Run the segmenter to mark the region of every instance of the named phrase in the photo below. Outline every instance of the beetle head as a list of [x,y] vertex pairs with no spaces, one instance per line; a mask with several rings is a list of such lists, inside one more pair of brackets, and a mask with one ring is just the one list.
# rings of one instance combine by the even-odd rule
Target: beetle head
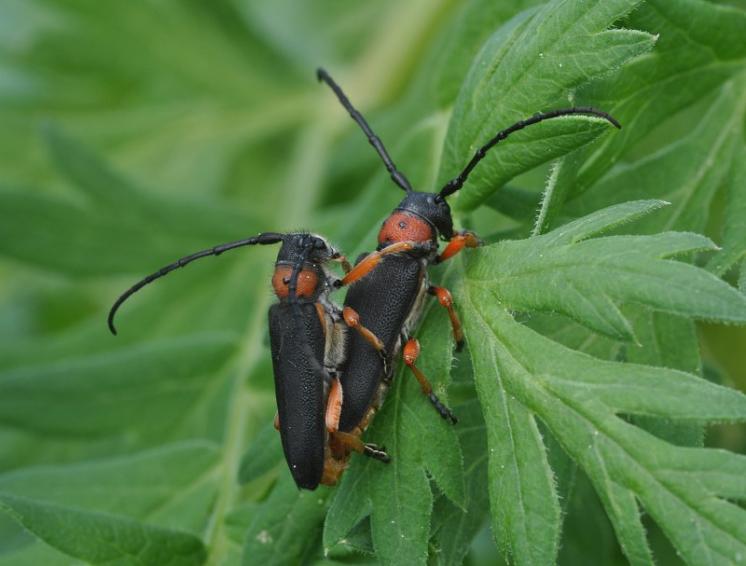
[[273,287],[278,298],[283,299],[287,298],[289,293],[289,284],[294,270],[298,270],[296,294],[298,298],[315,301],[323,290],[326,279],[323,264],[339,255],[337,251],[321,236],[305,233],[291,233],[284,236],[281,248],[278,254],[272,281]]
[[450,207],[444,197],[436,193],[420,192],[413,191],[408,193],[395,209],[411,214],[424,220],[434,229],[434,236],[439,235],[442,239],[449,240],[453,235],[453,222]]

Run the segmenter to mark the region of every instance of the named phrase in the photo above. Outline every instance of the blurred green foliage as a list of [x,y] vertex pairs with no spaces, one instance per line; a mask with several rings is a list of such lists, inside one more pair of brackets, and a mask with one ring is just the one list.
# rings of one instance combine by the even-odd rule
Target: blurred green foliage
[[[746,556],[746,511],[728,501],[746,498],[746,431],[732,422],[746,420],[744,396],[719,384],[746,390],[745,331],[722,323],[746,323],[746,275],[746,122],[746,5],[702,0],[443,1],[320,2],[5,0],[0,5],[0,511],[0,564],[322,564],[367,563],[496,564],[507,555],[515,563],[678,563],[727,563]],[[453,360],[445,313],[430,309],[420,329],[423,368],[462,420],[454,429],[439,420],[406,374],[399,375],[368,437],[387,446],[395,461],[387,467],[355,457],[340,486],[299,494],[289,478],[271,422],[275,406],[266,331],[273,250],[253,248],[196,264],[137,295],[122,311],[116,340],[106,331],[105,314],[114,297],[136,279],[189,252],[265,230],[309,229],[329,237],[352,257],[372,247],[379,222],[401,197],[367,143],[329,92],[313,80],[321,64],[345,87],[417,189],[431,190],[458,172],[473,151],[494,132],[539,110],[575,104],[602,107],[625,125],[619,133],[597,119],[574,118],[545,123],[514,136],[493,151],[453,202],[457,224],[475,229],[492,245],[434,270],[434,278],[454,288],[471,350]]]

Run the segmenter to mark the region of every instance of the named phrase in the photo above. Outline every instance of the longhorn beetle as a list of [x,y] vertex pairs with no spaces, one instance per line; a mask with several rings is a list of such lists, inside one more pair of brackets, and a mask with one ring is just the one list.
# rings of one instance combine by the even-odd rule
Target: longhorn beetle
[[[469,231],[454,232],[451,211],[445,198],[461,189],[474,169],[490,149],[516,131],[545,120],[571,115],[585,115],[603,118],[619,129],[621,125],[609,114],[590,107],[574,107],[538,113],[499,132],[478,149],[462,171],[435,193],[414,191],[406,176],[398,170],[381,141],[374,133],[364,118],[353,106],[341,88],[324,69],[317,69],[317,79],[329,86],[381,158],[394,183],[406,192],[405,197],[383,223],[378,235],[378,245],[375,252],[361,256],[353,269],[340,280],[339,286],[353,283],[346,296],[345,308],[356,312],[382,342],[387,356],[396,356],[402,349],[404,362],[412,371],[422,390],[441,416],[452,423],[458,422],[452,411],[438,399],[426,377],[415,364],[420,352],[420,344],[410,334],[418,322],[426,294],[434,295],[448,313],[457,350],[462,348],[464,339],[460,323],[449,291],[445,288],[430,285],[427,274],[428,265],[440,263],[454,256],[466,247],[476,247],[482,244],[475,234]],[[346,358],[341,367],[341,380],[344,397],[340,426],[341,431],[360,431],[359,424],[368,422],[378,407],[391,378],[392,364],[384,364],[358,335],[350,337]],[[438,253],[438,237],[448,242],[442,253]]]
[[111,332],[115,335],[114,317],[120,306],[133,294],[155,280],[198,259],[223,253],[243,246],[281,243],[272,280],[273,289],[279,301],[269,308],[269,328],[278,413],[274,423],[280,432],[283,449],[288,466],[297,485],[302,488],[315,489],[319,483],[334,485],[346,467],[351,451],[357,451],[384,462],[389,460],[385,451],[372,444],[362,443],[359,435],[337,430],[344,396],[337,372],[345,356],[347,327],[354,329],[372,352],[376,352],[382,364],[387,364],[381,341],[361,324],[352,309],[346,308],[344,318],[339,308],[330,301],[329,292],[343,284],[324,266],[330,261],[340,262],[346,271],[351,270],[348,261],[321,236],[304,233],[262,233],[257,236],[216,246],[184,257],[139,281],[118,298],[109,312],[108,323]]

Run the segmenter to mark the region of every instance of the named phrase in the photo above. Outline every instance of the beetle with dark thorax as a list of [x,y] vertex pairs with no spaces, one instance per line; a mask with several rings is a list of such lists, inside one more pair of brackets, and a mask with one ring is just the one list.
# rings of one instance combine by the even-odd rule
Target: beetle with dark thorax
[[[421,346],[411,335],[419,320],[425,298],[432,294],[448,312],[457,349],[462,347],[464,340],[460,323],[449,291],[443,287],[429,285],[427,266],[445,261],[466,248],[478,247],[480,241],[474,233],[467,231],[454,231],[451,210],[445,199],[462,188],[471,172],[491,148],[514,132],[545,120],[571,115],[599,116],[619,128],[619,123],[607,113],[588,107],[574,107],[536,114],[501,131],[479,148],[461,172],[447,183],[436,193],[414,191],[406,176],[397,169],[382,143],[359,112],[354,108],[347,97],[325,70],[319,69],[316,77],[329,86],[380,156],[394,183],[406,192],[405,197],[383,223],[378,236],[378,245],[375,252],[361,256],[354,268],[340,281],[340,285],[352,284],[345,299],[345,309],[353,309],[382,342],[388,356],[393,357],[402,351],[404,363],[411,369],[423,392],[444,419],[456,423],[456,417],[437,397],[425,375],[415,366]],[[393,364],[386,364],[359,336],[351,336],[346,357],[340,372],[344,397],[340,427],[341,431],[359,431],[367,425],[380,404],[391,376]],[[442,252],[437,251],[439,238],[448,242]]]
[[320,236],[306,233],[264,233],[255,237],[220,245],[185,257],[163,268],[140,281],[119,297],[111,309],[108,318],[109,329],[115,334],[114,317],[119,307],[133,294],[149,283],[200,258],[217,255],[239,247],[253,245],[282,244],[275,263],[272,286],[279,301],[269,308],[269,328],[277,407],[276,427],[280,432],[283,449],[288,466],[297,486],[313,490],[321,483],[333,486],[342,474],[353,450],[388,463],[388,455],[375,445],[363,443],[359,435],[339,431],[343,393],[338,374],[346,356],[347,328],[352,328],[385,365],[385,358],[380,340],[361,324],[355,312],[346,308],[344,318],[342,312],[329,298],[329,293],[339,286],[339,279],[325,267],[331,261],[339,261],[347,272],[350,268],[347,260]]

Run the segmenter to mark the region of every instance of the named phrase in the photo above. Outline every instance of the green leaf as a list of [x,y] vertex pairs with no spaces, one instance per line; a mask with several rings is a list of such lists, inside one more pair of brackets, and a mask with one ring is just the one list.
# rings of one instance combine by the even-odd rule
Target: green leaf
[[43,466],[28,468],[0,475],[0,491],[42,502],[78,508],[82,510],[116,514],[146,521],[150,524],[200,533],[204,527],[217,490],[217,474],[218,452],[215,445],[207,442],[190,441],[143,452],[135,455],[59,466]]
[[213,371],[221,366],[234,343],[231,337],[224,335],[198,335],[185,339],[156,341],[110,353],[0,372],[0,420],[25,437],[38,439],[32,451],[19,447],[4,454],[3,468],[16,467],[25,459],[34,462],[58,461],[78,457],[81,453],[110,454],[161,444],[170,440],[211,435],[199,419],[199,412],[208,407],[225,377]]
[[[628,345],[626,352],[626,360],[638,364],[645,364],[676,369],[702,376],[702,371],[695,326],[692,321],[671,314],[652,311],[648,309],[637,309],[638,313],[632,312],[633,324],[639,345]],[[701,423],[680,423],[644,417],[639,417],[634,420],[638,425],[659,437],[674,444],[693,446],[702,446],[705,432]]]
[[325,551],[325,555],[331,558],[337,558],[343,561],[345,558],[352,557],[358,558],[361,554],[370,556],[374,556],[375,552],[373,548],[370,523],[367,518],[358,523],[350,532],[333,547]]
[[330,493],[329,488],[321,487],[314,492],[299,491],[288,474],[285,474],[266,502],[255,509],[246,534],[246,542],[243,554],[243,564],[250,566],[254,564],[281,565],[286,564],[301,563],[320,535],[323,521],[326,511],[326,500]]
[[[665,120],[690,105],[707,97],[711,92],[743,69],[746,53],[741,37],[746,20],[746,11],[699,0],[650,0],[630,15],[629,26],[658,35],[659,39],[654,50],[644,57],[637,58],[615,75],[610,75],[579,90],[577,98],[579,104],[600,104],[625,126],[619,135],[606,137],[594,146],[582,149],[572,160],[573,171],[567,175],[558,191],[564,194],[581,193],[593,186],[620,158],[632,144],[641,140]],[[664,139],[666,145],[678,135],[671,131]],[[718,29],[717,33],[702,33],[703,29]]]
[[150,526],[131,520],[101,513],[86,512],[49,503],[41,503],[26,498],[0,494],[0,508],[30,531],[50,545],[73,557],[95,564],[150,564],[197,565],[202,564],[206,556],[205,548],[200,539],[187,533]]
[[528,10],[525,14],[533,13],[529,8],[538,4],[536,0],[514,0],[510,2],[493,2],[489,0],[474,0],[463,4],[445,34],[443,45],[439,46],[430,81],[433,93],[441,108],[451,105],[456,98],[462,83],[475,56],[487,38],[516,14],[524,9]]
[[721,276],[736,264],[746,255],[746,150],[742,147],[734,156],[731,170],[727,176],[727,198],[723,231],[722,251],[713,257],[708,264],[707,268],[714,273]]
[[[509,394],[544,421],[566,450],[591,478],[614,524],[617,536],[631,562],[649,562],[650,558],[635,499],[639,499],[687,560],[698,562],[712,554],[733,559],[746,550],[745,511],[723,500],[715,499],[725,491],[712,485],[692,487],[692,480],[707,482],[707,474],[690,468],[686,478],[672,474],[672,465],[685,455],[696,454],[700,467],[715,450],[675,448],[620,420],[614,413],[640,412],[671,418],[715,420],[746,419],[746,396],[677,371],[639,366],[631,373],[625,364],[599,361],[555,344],[513,321],[509,315],[489,301],[491,295],[467,283],[462,302],[471,336],[481,337],[470,341],[477,382],[489,383],[498,378]],[[480,398],[486,413],[498,411],[498,404],[494,399]],[[724,453],[729,466],[742,467],[746,459]],[[688,537],[692,524],[704,534],[700,539]],[[631,404],[628,391],[638,389]],[[526,555],[518,555],[516,560],[528,560]],[[741,491],[737,498],[746,497],[746,491]],[[733,498],[732,488],[726,495]]]
[[487,445],[484,419],[479,411],[476,396],[472,395],[468,403],[457,405],[454,409],[461,417],[459,422],[458,431],[465,464],[464,475],[466,489],[463,507],[457,506],[445,496],[441,496],[435,501],[433,517],[433,542],[438,546],[435,555],[438,564],[451,565],[458,565],[462,564],[474,538],[481,529],[489,510],[488,499],[483,496],[488,491],[487,472]]
[[278,441],[279,433],[275,429],[272,423],[267,423],[256,436],[249,448],[244,454],[241,460],[238,477],[238,480],[243,484],[250,482],[262,476],[271,470],[277,467],[279,463],[283,461],[282,444]]
[[[641,221],[636,230],[643,232],[657,232],[663,230],[682,230],[702,232],[706,229],[711,204],[717,190],[730,173],[722,164],[731,161],[734,149],[740,141],[746,98],[736,84],[729,82],[721,88],[719,97],[711,104],[696,126],[682,138],[658,151],[631,164],[620,166],[580,197],[568,202],[567,209],[573,216],[580,216],[610,205],[638,198],[657,198],[669,201],[672,205],[659,213],[663,216]],[[728,211],[736,211],[737,207],[729,206]]]
[[566,504],[567,512],[563,526],[563,533],[566,544],[562,545],[559,556],[559,564],[571,565],[587,561],[600,564],[626,564],[615,538],[614,532],[611,524],[600,501],[587,477],[581,471],[577,471],[569,498]]
[[484,411],[489,445],[488,482],[492,515],[492,529],[503,552],[515,556],[517,563],[555,563],[559,544],[560,522],[560,507],[554,484],[554,476],[548,462],[543,442],[533,415],[506,389],[498,373],[493,380],[477,380],[477,389],[482,406],[492,409]]
[[615,207],[599,212],[546,235],[526,240],[505,242],[479,250],[467,273],[470,284],[494,292],[500,302],[514,309],[560,312],[597,331],[610,336],[629,340],[633,339],[633,330],[619,308],[622,303],[629,302],[650,306],[667,312],[704,319],[743,322],[746,318],[746,302],[732,289],[714,277],[687,264],[664,259],[677,254],[715,248],[709,240],[695,234],[668,233],[650,237],[626,236],[611,236],[587,240],[578,240],[632,218],[637,211],[627,214],[625,204],[620,210]]
[[[575,3],[550,2],[531,17],[524,15],[493,35],[487,42],[474,62],[457,100],[451,120],[439,176],[440,183],[456,175],[466,164],[475,150],[502,129],[541,110],[549,110],[573,89],[594,78],[618,68],[630,59],[647,51],[653,46],[654,38],[649,34],[632,30],[607,30],[616,20],[634,8],[639,2],[632,0]],[[501,147],[488,153],[454,201],[460,210],[472,209],[513,176],[534,166],[562,155],[591,141],[607,130],[608,124],[598,119],[568,118],[546,122],[510,137]]]
[[510,186],[505,186],[500,190],[493,194],[484,204],[488,207],[515,220],[522,221],[533,218],[539,207],[540,199],[540,195]]
[[[0,204],[8,217],[0,229],[0,252],[28,263],[68,274],[85,276],[140,271],[170,262],[195,250],[247,236],[246,225],[254,226],[256,232],[261,231],[263,222],[223,205],[183,201],[176,203],[147,193],[113,171],[82,145],[65,136],[54,128],[46,128],[46,138],[58,166],[82,194],[83,200],[64,199],[27,190],[0,190]],[[30,222],[39,227],[22,238],[14,237]],[[62,233],[66,235],[65,246],[56,245]],[[142,231],[144,225],[157,226],[158,230]],[[125,207],[128,213],[120,214]]]

